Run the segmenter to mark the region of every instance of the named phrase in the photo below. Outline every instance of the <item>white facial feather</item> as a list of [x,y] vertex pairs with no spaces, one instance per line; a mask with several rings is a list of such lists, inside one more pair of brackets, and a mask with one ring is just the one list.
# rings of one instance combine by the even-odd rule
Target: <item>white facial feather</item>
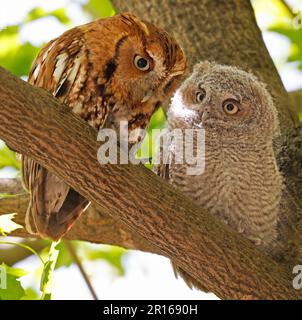
[[169,110],[169,116],[177,118],[183,118],[187,120],[191,120],[196,119],[196,118],[198,115],[198,113],[194,110],[191,109],[186,106],[182,98],[181,93],[177,90],[171,101],[171,106]]

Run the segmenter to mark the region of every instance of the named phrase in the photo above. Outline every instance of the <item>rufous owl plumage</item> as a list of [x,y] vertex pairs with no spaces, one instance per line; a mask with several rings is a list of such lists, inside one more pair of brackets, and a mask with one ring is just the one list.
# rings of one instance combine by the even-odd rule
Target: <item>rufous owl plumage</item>
[[[176,88],[186,67],[185,57],[180,47],[176,41],[170,34],[148,22],[141,20],[129,12],[105,19],[101,19],[69,30],[59,37],[49,42],[41,51],[37,57],[30,72],[28,81],[32,85],[45,88],[96,129],[105,128],[118,129],[120,121],[128,121],[129,127],[129,132],[138,128],[144,129],[147,125],[153,112],[168,99]],[[28,231],[56,240],[60,238],[69,230],[73,223],[89,204],[87,200],[72,189],[59,178],[28,157],[22,157],[23,184],[30,193],[30,202],[26,217],[26,223]]]
[[[155,171],[209,212],[251,240],[265,250],[270,250],[277,236],[278,213],[282,187],[282,178],[277,166],[273,148],[273,140],[279,131],[279,126],[277,113],[270,95],[263,84],[253,75],[235,67],[222,65],[212,62],[203,62],[196,65],[192,74],[180,87],[176,92],[173,98],[168,112],[167,123],[168,134],[174,129],[203,129],[205,134],[204,153],[205,165],[203,173],[198,175],[187,175],[188,164],[176,164],[173,160],[173,147],[169,148],[171,164],[161,164],[155,167]],[[198,283],[178,267],[174,265],[176,272],[180,273],[189,285],[203,289],[202,285]],[[194,148],[199,148],[195,143]]]

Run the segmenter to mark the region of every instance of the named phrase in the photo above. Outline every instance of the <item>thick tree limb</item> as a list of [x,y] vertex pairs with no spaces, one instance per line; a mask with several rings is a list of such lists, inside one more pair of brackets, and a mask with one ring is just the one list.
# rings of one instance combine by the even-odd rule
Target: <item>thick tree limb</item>
[[[8,248],[3,250],[2,249],[1,247],[0,254],[0,264],[3,262],[8,265],[13,265],[18,262],[32,255],[32,252],[21,247],[12,245]],[[24,245],[30,246],[33,249],[38,252],[42,250],[45,246],[45,241],[41,240],[36,240],[24,239],[21,243]]]
[[[257,250],[249,241],[241,238],[238,234],[216,220],[165,183],[159,180],[143,168],[130,166],[106,166],[100,167],[96,160],[97,145],[94,131],[61,106],[52,97],[13,78],[3,71],[0,71],[0,136],[14,149],[31,157],[59,175],[74,188],[96,204],[106,215],[110,214],[128,232],[138,235],[158,252],[171,258],[212,291],[222,298],[284,298],[301,298],[301,293],[292,289],[290,273],[277,263]],[[300,129],[296,125],[296,120],[291,113],[289,100],[264,45],[250,6],[248,2],[231,0],[226,2],[205,0],[168,0],[164,1],[154,0],[142,2],[113,0],[118,9],[128,9],[174,32],[183,45],[192,65],[199,60],[208,59],[240,66],[245,69],[252,70],[267,83],[275,99],[280,116],[283,136],[279,163],[286,179],[286,189],[282,206],[280,249],[280,258],[290,272],[294,264],[298,264],[299,248],[301,244],[301,234],[299,226],[301,219],[301,208],[300,189],[302,184],[301,171],[302,158]],[[92,227],[101,217],[95,216],[88,221],[84,221],[85,214],[72,230]],[[93,242],[93,233],[89,235]]]
[[279,115],[282,132],[282,136],[276,147],[279,165],[284,176],[285,188],[281,208],[279,228],[280,239],[277,259],[288,265],[289,270],[300,261],[302,254],[301,250],[302,238],[302,199],[301,195],[302,181],[302,134],[301,125],[297,122],[296,109],[294,104],[283,87],[281,80],[265,46],[261,33],[256,23],[252,7],[249,1],[243,0],[214,1],[210,0],[167,0],[133,1],[111,0],[118,11],[130,11],[165,28],[174,35],[181,42],[191,67],[200,60],[213,60],[220,63],[238,66],[257,75],[260,79],[266,83],[273,97]]
[[293,111],[297,114],[301,113],[302,111],[302,89],[298,90],[297,90],[289,92],[289,95],[293,101]]
[[261,252],[250,242],[204,211],[168,184],[143,167],[130,165],[110,165],[100,166],[97,159],[98,144],[96,140],[96,131],[58,102],[53,96],[41,89],[32,87],[0,68],[0,136],[12,149],[31,157],[49,170],[56,173],[72,187],[90,200],[96,205],[129,228],[133,233],[137,233],[164,255],[174,260],[183,268],[221,298],[288,299],[301,298],[302,294],[292,288],[291,279],[284,268]]
[[243,0],[214,1],[210,0],[170,0],[130,1],[112,0],[118,11],[131,11],[139,16],[152,21],[157,25],[164,27],[180,41],[189,60],[189,65],[192,66],[200,60],[213,60],[217,62],[237,66],[254,73],[267,84],[268,88],[272,95],[279,114],[282,136],[276,147],[279,165],[285,178],[285,186],[279,225],[280,238],[279,259],[287,264],[298,264],[302,243],[302,199],[301,195],[302,179],[302,133],[301,126],[297,121],[294,105],[283,87],[281,80],[265,46],[261,33],[256,23],[252,7],[249,1]]
[[18,179],[0,179],[0,194],[3,193],[14,194],[23,193],[24,191],[24,190],[21,183]]
[[[87,211],[80,218],[65,238],[72,240],[83,240],[98,243],[102,243],[121,246],[130,249],[135,249],[155,253],[159,253],[158,249],[149,244],[140,236],[132,232],[125,226],[120,223],[107,214],[97,206],[91,205]],[[18,214],[15,218],[15,222],[24,226],[25,215],[29,201],[29,197],[27,193],[23,193],[7,198],[0,198],[0,215],[10,213],[17,212]],[[25,229],[18,229],[9,235],[24,237],[34,237],[27,233]],[[0,189],[6,190],[6,185],[11,186],[13,183],[10,179],[0,179]],[[21,186],[19,181],[18,190]],[[15,192],[7,192],[11,194]]]

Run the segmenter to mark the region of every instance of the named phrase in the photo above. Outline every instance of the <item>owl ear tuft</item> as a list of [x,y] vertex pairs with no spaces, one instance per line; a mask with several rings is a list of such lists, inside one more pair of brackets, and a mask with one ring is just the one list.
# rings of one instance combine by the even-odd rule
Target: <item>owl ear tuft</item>
[[125,12],[127,13],[122,13],[121,16],[123,18],[124,22],[128,24],[129,25],[136,25],[143,31],[146,36],[149,36],[150,34],[150,32],[146,24],[141,20],[137,17],[131,13],[129,12]]

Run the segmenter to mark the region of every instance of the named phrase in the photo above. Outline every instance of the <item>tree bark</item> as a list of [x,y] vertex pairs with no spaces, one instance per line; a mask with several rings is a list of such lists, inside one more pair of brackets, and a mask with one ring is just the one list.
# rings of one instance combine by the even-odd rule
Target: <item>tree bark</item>
[[[0,193],[4,193],[13,194],[23,193],[24,191],[23,187],[20,180],[16,179],[0,179]],[[1,201],[1,197],[0,199]]]
[[[155,253],[159,253],[159,250],[155,247],[151,245],[139,235],[133,232],[107,214],[100,208],[92,204],[79,219],[65,237],[66,239],[73,240],[80,240],[119,246],[129,249],[133,249]],[[0,215],[17,212],[17,214],[14,220],[17,223],[24,226],[25,216],[28,206],[29,200],[29,195],[23,191],[19,194],[15,194],[15,197],[1,198],[0,196]],[[22,186],[13,180],[7,179],[0,179],[0,190],[6,190],[13,184],[17,184],[17,190],[19,190]],[[33,237],[33,235],[27,233],[25,229],[18,229],[10,234],[10,236],[29,237]],[[5,192],[14,194],[15,188]]]
[[[13,245],[7,245],[11,248],[5,249],[0,251],[0,264],[3,262],[8,265],[11,266],[16,263],[32,255],[32,252],[21,247]],[[41,240],[37,240],[25,239],[21,242],[21,244],[26,245],[38,252],[45,248],[45,241]]]
[[135,234],[139,235],[157,249],[159,253],[170,258],[195,278],[202,282],[204,286],[221,298],[244,299],[298,299],[302,297],[302,293],[293,289],[291,278],[283,266],[261,252],[249,241],[210,215],[164,181],[142,166],[126,165],[99,165],[96,155],[99,146],[96,140],[97,132],[48,93],[41,89],[33,87],[0,68],[0,138],[4,140],[11,149],[31,157],[50,171],[54,172],[67,182],[73,188],[124,225]]
[[275,259],[289,266],[289,270],[300,261],[302,254],[302,199],[300,190],[302,185],[302,130],[296,114],[294,102],[285,90],[278,73],[266,48],[259,28],[256,23],[252,6],[249,1],[243,0],[214,1],[210,0],[167,0],[133,1],[111,0],[118,12],[130,11],[145,19],[163,27],[173,34],[181,44],[188,58],[190,68],[200,60],[213,60],[223,64],[234,65],[256,74],[267,86],[273,97],[279,116],[282,135],[276,143],[276,152],[279,166],[284,177],[284,192],[281,207],[279,227],[280,239],[276,252]]
[[[33,88],[0,69],[0,136],[11,148],[32,158],[61,177],[76,190],[93,202],[99,213],[83,215],[71,232],[78,239],[93,241],[107,239],[101,233],[108,225],[102,223],[103,219],[111,221],[116,239],[114,243],[131,247],[115,230],[115,226],[128,234],[132,234],[132,248],[143,248],[146,243],[146,250],[162,254],[172,259],[211,291],[221,298],[258,299],[300,299],[302,294],[292,288],[291,270],[298,261],[301,244],[301,213],[302,201],[300,196],[302,152],[301,130],[291,111],[291,104],[262,40],[260,31],[256,25],[251,6],[247,1],[173,0],[127,1],[113,0],[119,10],[129,10],[168,29],[181,41],[189,59],[190,66],[201,60],[207,59],[239,66],[246,70],[251,70],[266,83],[274,98],[280,117],[282,132],[279,151],[279,164],[285,178],[285,190],[281,209],[279,252],[275,257],[276,261],[260,252],[251,243],[198,207],[181,194],[142,167],[136,166],[100,166],[96,159],[97,147],[96,132],[85,123],[72,114],[50,95],[40,89]],[[17,213],[23,212],[17,201],[28,201],[26,195],[15,198]],[[10,199],[2,199],[0,203],[1,211],[4,207]],[[81,232],[87,228],[87,233]]]
[[302,89],[298,89],[300,90],[297,90],[289,92],[289,96],[290,96],[293,102],[293,111],[297,114],[302,113]]

